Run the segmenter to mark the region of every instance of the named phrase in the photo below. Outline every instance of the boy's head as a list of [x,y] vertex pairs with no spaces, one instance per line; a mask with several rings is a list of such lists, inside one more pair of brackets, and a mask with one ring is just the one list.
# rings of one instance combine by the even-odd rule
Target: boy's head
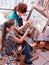
[[17,7],[16,5],[14,9],[14,11],[18,14],[16,15],[22,16],[25,12],[26,14],[27,9],[27,5],[23,3],[18,3]]

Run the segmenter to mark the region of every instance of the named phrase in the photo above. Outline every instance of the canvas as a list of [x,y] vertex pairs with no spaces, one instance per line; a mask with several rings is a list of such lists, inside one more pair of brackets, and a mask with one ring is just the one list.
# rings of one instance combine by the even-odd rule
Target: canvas
[[42,32],[48,21],[48,18],[43,15],[35,9],[33,9],[29,18],[29,20],[32,20],[32,22],[31,26],[35,27],[39,32]]

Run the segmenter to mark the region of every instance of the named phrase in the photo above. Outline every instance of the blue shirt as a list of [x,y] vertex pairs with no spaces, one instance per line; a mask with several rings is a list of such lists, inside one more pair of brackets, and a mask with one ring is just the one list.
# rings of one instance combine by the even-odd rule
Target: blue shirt
[[16,21],[16,26],[19,26],[19,18],[21,18],[21,17],[17,15],[14,11],[13,11],[9,13],[6,18],[9,19],[10,18],[14,18]]

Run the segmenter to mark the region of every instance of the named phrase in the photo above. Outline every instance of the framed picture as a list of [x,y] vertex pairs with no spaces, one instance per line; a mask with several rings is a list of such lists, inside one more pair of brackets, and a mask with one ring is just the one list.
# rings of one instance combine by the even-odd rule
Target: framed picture
[[48,21],[48,18],[46,17],[41,13],[37,10],[35,9],[33,9],[30,15],[29,20],[33,20],[32,21],[31,27],[32,26],[38,30],[40,32],[42,32],[46,25]]

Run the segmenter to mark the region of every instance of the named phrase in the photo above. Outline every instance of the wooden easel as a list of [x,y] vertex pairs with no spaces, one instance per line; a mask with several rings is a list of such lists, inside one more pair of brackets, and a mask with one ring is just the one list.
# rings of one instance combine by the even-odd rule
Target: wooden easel
[[[35,9],[45,16],[47,18],[49,18],[49,15],[44,11],[40,11],[42,10],[37,7],[33,8],[35,7],[32,7],[28,16],[27,19],[28,20],[30,16],[33,9]],[[30,38],[32,38],[34,34],[35,30],[34,28],[30,36]],[[36,44],[37,42],[38,34],[38,30],[37,32],[36,39]],[[44,28],[43,33],[45,29],[46,28]],[[47,25],[46,24],[46,26],[47,26]]]

